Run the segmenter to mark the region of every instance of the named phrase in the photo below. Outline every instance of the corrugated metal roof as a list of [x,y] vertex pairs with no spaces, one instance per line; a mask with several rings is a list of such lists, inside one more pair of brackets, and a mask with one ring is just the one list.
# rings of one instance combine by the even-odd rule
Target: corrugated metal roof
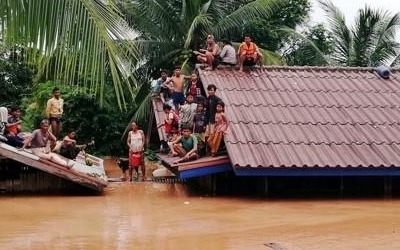
[[219,69],[212,71],[199,70],[199,74],[204,86],[213,83],[218,87],[217,94],[226,103],[225,112],[229,120],[229,129],[225,142],[233,167],[393,167],[400,167],[400,71],[392,68],[390,78],[385,80],[379,77],[372,68],[337,68],[315,67],[266,67],[264,68],[242,73],[232,69]]

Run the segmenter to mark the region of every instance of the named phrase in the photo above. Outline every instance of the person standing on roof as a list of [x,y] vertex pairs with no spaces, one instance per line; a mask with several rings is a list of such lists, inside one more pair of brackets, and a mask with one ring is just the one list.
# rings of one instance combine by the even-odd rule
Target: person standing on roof
[[190,76],[186,76],[182,74],[181,73],[181,68],[182,67],[178,66],[175,68],[175,72],[174,74],[170,79],[165,81],[166,87],[171,81],[172,83],[172,93],[171,97],[173,101],[173,105],[175,106],[175,110],[178,111],[179,105],[183,105],[185,101],[184,90],[184,80],[190,78]]
[[187,94],[190,93],[194,98],[194,102],[197,103],[199,99],[200,100],[202,95],[201,91],[202,85],[198,78],[197,74],[194,71],[191,75],[191,78],[187,88]]
[[165,116],[164,122],[157,125],[157,129],[162,128],[160,127],[164,126],[164,131],[168,140],[172,137],[173,133],[173,128],[176,128],[177,130],[179,123],[179,117],[177,113],[173,110],[172,109],[168,104],[164,104],[163,107],[163,109]]
[[208,96],[206,100],[206,121],[207,127],[206,136],[212,134],[214,131],[215,118],[216,110],[216,106],[219,101],[223,101],[216,95],[217,86],[213,84],[209,84],[207,87]]
[[160,95],[160,97],[163,102],[164,103],[169,100],[172,90],[171,86],[168,84],[166,84],[167,80],[169,82],[171,81],[167,74],[167,71],[162,69],[160,78],[157,79],[156,84],[155,92]]
[[57,139],[60,134],[60,133],[62,126],[62,121],[63,109],[64,101],[61,97],[61,92],[59,88],[56,86],[53,90],[53,97],[47,101],[46,111],[46,115],[51,125],[51,132]]
[[227,129],[228,123],[227,119],[224,112],[225,105],[222,101],[218,101],[216,107],[215,121],[215,125],[213,133],[208,138],[207,142],[211,150],[211,156],[216,156],[219,150],[222,140]]
[[239,47],[238,50],[239,65],[240,67],[239,71],[243,72],[243,66],[253,66],[258,63],[261,67],[262,65],[262,59],[263,59],[262,55],[259,50],[259,49],[255,43],[254,43],[249,35],[245,35],[244,40]]

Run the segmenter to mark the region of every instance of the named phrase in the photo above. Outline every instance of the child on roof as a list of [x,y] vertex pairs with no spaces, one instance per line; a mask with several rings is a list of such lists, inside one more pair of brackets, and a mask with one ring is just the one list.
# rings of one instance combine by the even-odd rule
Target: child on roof
[[187,93],[186,98],[186,103],[179,108],[179,119],[180,127],[184,126],[192,128],[193,126],[193,119],[197,108],[197,104],[195,103],[194,102],[194,97],[191,93]]
[[192,135],[191,132],[191,128],[187,127],[183,127],[182,130],[182,135],[177,138],[176,140],[172,141],[172,146],[174,151],[172,153],[173,156],[177,156],[181,157],[178,160],[174,161],[175,164],[178,163],[194,160],[198,158],[197,149],[197,140],[196,136]]
[[173,130],[173,128],[178,128],[179,121],[179,117],[176,113],[168,104],[164,104],[163,106],[163,110],[165,114],[165,118],[163,123],[159,124],[158,124],[157,128],[164,126],[164,131],[168,140],[171,138]]
[[198,75],[197,77],[196,73],[192,73],[191,76],[190,82],[189,82],[187,90],[187,93],[190,93],[194,98],[194,102],[196,102],[197,103],[202,95],[201,90],[202,86],[200,81],[198,79]]
[[211,133],[207,141],[211,151],[211,156],[216,156],[220,147],[220,145],[228,126],[228,122],[226,117],[224,111],[225,104],[221,101],[219,101],[216,106],[215,123],[214,129],[213,133]]
[[198,104],[197,102],[197,107],[196,112],[193,119],[193,132],[196,137],[197,137],[198,141],[198,149],[199,155],[205,155],[206,153],[205,137],[206,125],[206,117],[204,108],[204,104],[203,102],[199,102]]

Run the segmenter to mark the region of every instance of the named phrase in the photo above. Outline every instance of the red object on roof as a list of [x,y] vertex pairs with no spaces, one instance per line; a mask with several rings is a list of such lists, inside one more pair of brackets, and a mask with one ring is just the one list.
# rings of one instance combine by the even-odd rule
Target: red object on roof
[[237,169],[242,167],[263,168],[356,167],[400,167],[400,70],[391,69],[390,79],[384,79],[378,76],[373,68],[337,68],[315,67],[266,67],[264,68],[242,73],[234,69],[217,69],[213,71],[206,71],[199,69],[199,74],[205,88],[212,83],[218,87],[216,94],[225,102],[225,112],[229,121],[229,127],[225,142],[232,165]]

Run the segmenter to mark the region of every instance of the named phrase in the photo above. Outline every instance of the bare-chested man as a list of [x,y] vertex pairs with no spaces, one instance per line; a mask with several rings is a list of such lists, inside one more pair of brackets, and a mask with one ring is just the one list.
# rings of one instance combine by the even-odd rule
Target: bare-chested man
[[186,79],[190,79],[190,76],[186,76],[182,74],[181,73],[181,67],[177,67],[176,66],[174,75],[164,84],[169,84],[167,83],[172,82],[172,93],[171,97],[173,101],[174,107],[175,105],[175,110],[178,110],[179,105],[183,105],[185,101],[185,97],[183,92],[184,90],[184,80]]

